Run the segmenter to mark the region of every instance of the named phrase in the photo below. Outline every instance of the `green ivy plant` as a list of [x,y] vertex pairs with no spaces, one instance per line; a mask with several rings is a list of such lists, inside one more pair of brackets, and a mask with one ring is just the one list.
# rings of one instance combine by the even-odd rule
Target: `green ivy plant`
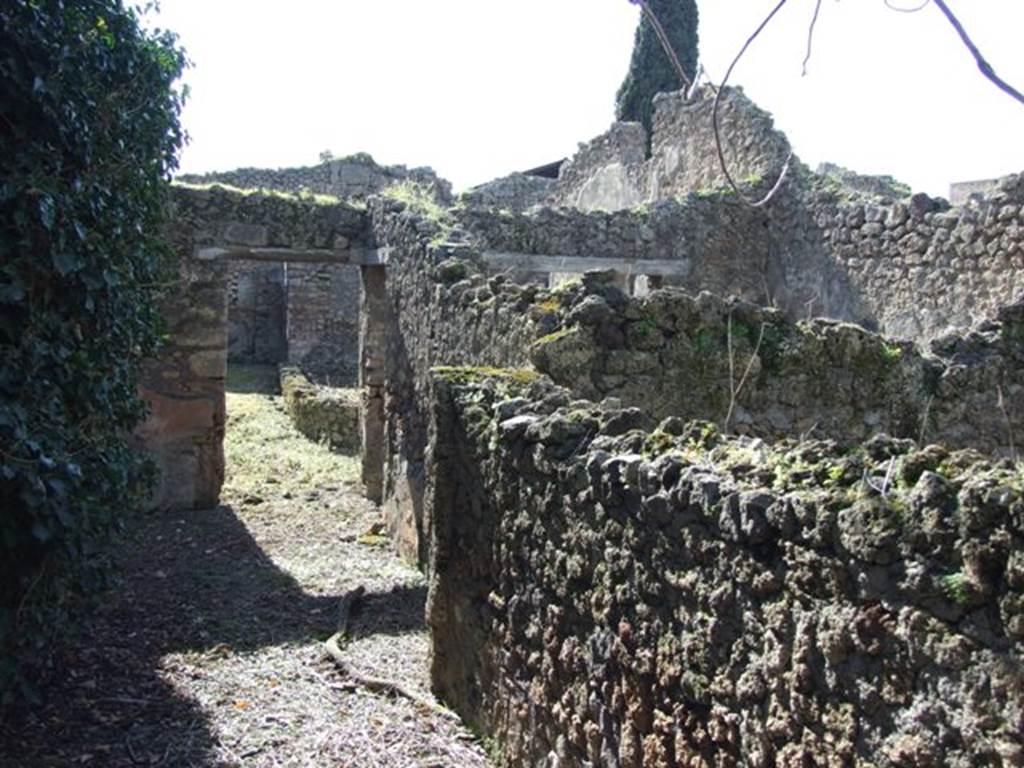
[[145,413],[137,391],[139,361],[155,352],[161,331],[152,298],[169,258],[160,238],[165,219],[167,183],[184,137],[178,120],[185,93],[176,84],[187,62],[172,33],[142,29],[139,10],[128,10],[120,0],[6,0],[0,4],[0,430],[0,693],[3,699],[34,695],[33,679],[49,664],[55,641],[103,582],[105,537],[146,494],[153,474],[126,441]]

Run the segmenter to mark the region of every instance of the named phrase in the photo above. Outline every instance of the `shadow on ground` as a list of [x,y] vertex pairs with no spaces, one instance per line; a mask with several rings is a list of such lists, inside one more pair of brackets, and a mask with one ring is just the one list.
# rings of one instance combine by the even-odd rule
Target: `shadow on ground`
[[[269,559],[231,507],[185,513],[152,513],[137,520],[120,549],[120,577],[88,631],[63,660],[63,667],[47,690],[45,706],[8,715],[0,725],[0,766],[6,768],[44,766],[187,766],[207,768],[228,765],[217,758],[216,741],[206,717],[197,703],[181,696],[160,677],[161,660],[171,652],[243,654],[263,647],[320,641],[335,632],[341,595],[319,596],[306,593],[294,579]],[[358,634],[398,633],[422,628],[425,591],[421,588],[401,588],[365,596],[363,603],[371,606],[359,621]]]

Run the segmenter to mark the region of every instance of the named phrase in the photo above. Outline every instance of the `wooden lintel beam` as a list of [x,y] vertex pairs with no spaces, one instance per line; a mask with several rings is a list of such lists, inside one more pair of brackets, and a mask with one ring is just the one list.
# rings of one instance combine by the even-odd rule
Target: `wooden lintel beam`
[[198,260],[244,260],[278,262],[330,263],[334,264],[373,265],[384,263],[380,251],[389,249],[346,249],[342,250],[322,249],[303,249],[235,246],[202,247],[196,253]]
[[627,275],[670,276],[688,276],[691,271],[691,262],[687,259],[674,260],[658,259],[628,259],[601,257],[555,255],[541,255],[509,252],[485,251],[481,255],[485,263],[492,269],[547,273],[581,273],[594,269],[611,270]]

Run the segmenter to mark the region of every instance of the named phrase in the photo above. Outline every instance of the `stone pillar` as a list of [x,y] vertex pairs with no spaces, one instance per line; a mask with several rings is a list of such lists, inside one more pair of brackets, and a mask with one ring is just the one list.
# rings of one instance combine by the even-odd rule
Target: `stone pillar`
[[168,324],[170,336],[158,359],[147,361],[142,368],[140,395],[150,407],[149,419],[135,432],[136,444],[153,458],[159,473],[159,483],[149,503],[155,508],[202,509],[216,507],[224,479],[225,384],[227,351],[227,266],[219,261],[205,262],[192,259],[186,250],[181,267],[181,283],[159,301],[159,307]]
[[360,386],[362,390],[361,427],[362,453],[362,477],[367,497],[376,503],[382,503],[383,489],[385,454],[384,390],[386,381],[386,360],[388,337],[388,310],[386,286],[386,270],[384,266],[365,266],[361,268],[363,285],[360,319]]

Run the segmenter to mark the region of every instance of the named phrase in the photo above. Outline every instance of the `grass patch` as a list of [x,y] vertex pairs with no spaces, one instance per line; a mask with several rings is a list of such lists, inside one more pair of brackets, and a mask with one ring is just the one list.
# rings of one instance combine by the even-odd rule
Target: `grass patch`
[[548,345],[568,337],[579,333],[579,329],[575,326],[570,328],[560,330],[544,336],[536,340],[533,345],[538,347]]
[[315,193],[307,189],[303,189],[296,193],[262,187],[256,188],[241,188],[219,182],[197,184],[174,181],[171,186],[194,190],[213,190],[217,189],[247,197],[256,196],[274,197],[295,202],[311,203],[317,205],[332,206],[344,203],[353,207],[362,207],[357,204],[350,203],[337,196]]
[[539,375],[536,371],[529,369],[512,369],[489,367],[440,366],[433,368],[432,372],[449,382],[455,384],[462,384],[473,383],[492,378],[501,380],[524,386],[531,384],[538,379]]
[[328,447],[308,440],[295,429],[284,411],[282,399],[277,393],[277,372],[274,366],[231,366],[228,373],[227,422],[225,441],[226,474],[224,492],[227,497],[234,496],[300,494],[312,488],[359,482],[359,458],[331,452]]
[[447,213],[445,208],[436,200],[431,190],[428,186],[409,180],[387,187],[382,193],[383,197],[403,203],[410,212],[434,220],[441,220],[445,218]]

